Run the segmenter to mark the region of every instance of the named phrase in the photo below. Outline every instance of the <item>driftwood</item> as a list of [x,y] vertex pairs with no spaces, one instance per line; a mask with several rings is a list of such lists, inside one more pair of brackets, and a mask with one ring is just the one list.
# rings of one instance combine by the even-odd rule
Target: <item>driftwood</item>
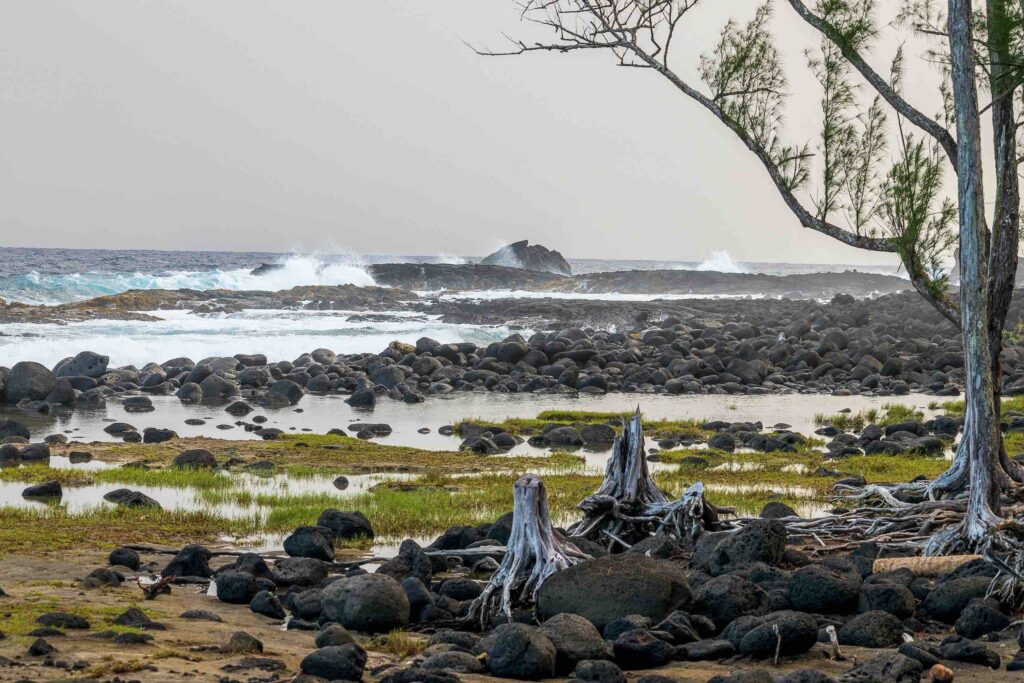
[[540,476],[527,474],[519,478],[514,486],[513,520],[510,535],[502,561],[481,594],[471,604],[466,620],[485,628],[497,613],[502,613],[511,618],[513,610],[535,606],[538,592],[544,581],[554,573],[590,557],[556,533],[551,524],[546,490]]
[[901,557],[876,559],[873,564],[873,572],[878,573],[902,569],[910,569],[916,576],[933,577],[947,573],[965,564],[981,559],[981,555],[953,555],[951,556],[927,557]]
[[602,484],[596,493],[585,498],[578,506],[584,514],[584,518],[569,528],[570,535],[583,537],[606,546],[612,551],[626,549],[643,539],[661,533],[693,540],[707,529],[715,530],[720,527],[718,510],[705,500],[703,483],[698,482],[690,486],[678,500],[673,500],[658,487],[649,471],[639,408],[634,415],[623,424],[622,434],[615,439]]

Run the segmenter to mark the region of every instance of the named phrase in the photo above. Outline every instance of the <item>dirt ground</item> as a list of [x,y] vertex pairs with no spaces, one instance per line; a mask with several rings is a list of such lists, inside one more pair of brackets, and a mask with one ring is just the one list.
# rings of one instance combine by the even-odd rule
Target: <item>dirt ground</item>
[[[93,569],[106,565],[104,553],[89,551],[70,556],[35,557],[11,554],[0,560],[0,586],[8,595],[0,598],[0,630],[7,636],[0,640],[0,683],[23,681],[86,681],[163,683],[205,681],[240,683],[289,681],[299,672],[299,661],[313,649],[314,632],[284,630],[281,623],[253,613],[245,606],[224,604],[197,586],[174,586],[171,593],[147,602],[132,579],[117,588],[83,589],[78,582]],[[854,658],[862,662],[881,652],[844,647],[847,662],[830,662],[826,646],[818,646],[796,659],[786,659],[777,665],[738,660],[725,664],[679,662],[661,668],[655,672],[679,681],[702,683],[712,676],[742,669],[765,668],[779,674],[808,666],[837,677],[850,667]],[[65,611],[85,616],[92,623],[89,631],[65,631],[66,635],[46,638],[57,650],[44,657],[31,657],[26,652],[33,639],[23,634],[36,627],[35,618],[49,611]],[[108,628],[111,619],[130,607],[139,607],[152,619],[168,627],[164,631],[148,631],[155,638],[150,644],[118,645],[93,635]],[[995,682],[1017,680],[1019,675],[975,665],[950,663],[958,681]],[[234,654],[219,650],[235,631],[244,631],[263,642],[263,654]],[[366,679],[375,678],[371,670],[401,661],[396,656],[370,650]],[[178,617],[187,610],[208,610],[222,617],[223,622],[185,620]],[[1006,663],[1017,650],[1015,640],[991,644]],[[169,559],[169,555],[143,554],[143,560],[158,570]],[[497,680],[481,676],[461,676],[468,682]],[[649,672],[628,672],[631,681]],[[263,664],[277,668],[270,671],[252,667]],[[215,558],[214,567],[231,558]]]

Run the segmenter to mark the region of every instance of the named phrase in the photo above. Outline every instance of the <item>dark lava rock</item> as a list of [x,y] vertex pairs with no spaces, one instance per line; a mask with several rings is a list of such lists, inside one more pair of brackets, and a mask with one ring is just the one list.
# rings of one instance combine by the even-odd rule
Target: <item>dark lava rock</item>
[[865,583],[860,590],[859,601],[859,612],[866,612],[877,610],[890,613],[901,619],[910,618],[915,611],[917,602],[912,592],[904,585],[882,582]]
[[498,626],[488,638],[487,661],[488,670],[495,676],[523,680],[538,680],[551,677],[555,674],[556,662],[556,649],[552,642],[536,628],[523,624],[512,623]]
[[32,438],[29,428],[20,422],[10,419],[0,419],[0,441],[10,437],[18,437],[26,439]]
[[209,566],[211,555],[210,551],[202,546],[191,544],[183,547],[161,572],[161,576],[165,577],[172,576],[194,576],[206,578],[212,577],[213,573]]
[[469,653],[455,650],[434,654],[423,661],[420,666],[427,671],[446,671],[469,674],[482,673],[486,670],[482,662],[475,656]]
[[143,430],[143,442],[149,444],[158,443],[162,443],[178,437],[178,435],[173,430],[150,427]]
[[998,602],[992,599],[973,598],[954,623],[957,634],[969,639],[976,639],[993,632],[1002,630],[1008,627],[1011,621],[1009,617],[1001,610]]
[[387,632],[408,625],[410,617],[410,605],[405,592],[399,583],[389,576],[378,574],[365,574],[336,580],[323,589],[322,602],[325,617],[349,629],[371,633]]
[[[552,575],[542,586],[538,598],[538,610],[544,621],[560,613],[571,613],[583,616],[600,629],[617,617],[629,614],[638,614],[659,621],[678,609],[689,607],[692,597],[685,573],[677,563],[633,554],[623,554],[586,561]],[[600,600],[593,599],[594,594],[602,596]]]
[[789,517],[800,517],[793,508],[783,503],[776,501],[771,501],[764,506],[758,516],[763,519],[781,519]]
[[248,572],[236,571],[224,571],[216,576],[216,592],[218,600],[231,604],[249,604],[257,594],[258,590],[254,576]]
[[615,663],[605,660],[583,660],[578,663],[573,672],[573,678],[577,681],[588,683],[626,683],[626,676]]
[[193,449],[181,452],[173,461],[172,466],[183,469],[215,469],[218,464],[213,454],[206,450],[202,449]]
[[4,378],[4,395],[8,403],[16,404],[25,399],[32,401],[43,401],[53,389],[57,381],[53,373],[47,368],[35,362],[24,361],[15,364]]
[[286,613],[279,599],[271,592],[264,590],[257,593],[252,599],[249,605],[252,612],[274,619],[279,620],[286,618]]
[[724,532],[707,534],[700,539],[695,548],[692,561],[693,567],[705,571],[713,576],[724,574],[755,562],[762,562],[769,565],[778,565],[783,559],[787,534],[784,525],[777,520],[759,519],[751,522],[738,532]]
[[997,670],[1001,664],[999,655],[986,647],[982,643],[953,635],[946,638],[939,647],[939,654],[942,659],[966,662],[984,665]]
[[50,498],[60,499],[63,493],[61,485],[59,481],[54,480],[49,482],[44,483],[27,487],[22,491],[22,497],[32,499],[52,499]]
[[160,503],[139,491],[133,491],[126,488],[121,488],[107,493],[102,497],[107,501],[125,507],[144,507],[161,508]]
[[352,643],[344,645],[324,647],[316,650],[304,658],[300,665],[302,672],[310,676],[314,676],[331,681],[362,681],[367,659],[367,655],[365,650],[357,644]]
[[614,642],[614,656],[617,664],[624,669],[630,670],[656,668],[665,664],[671,659],[674,652],[673,646],[667,642],[656,637],[649,630],[637,629],[621,634]]
[[729,640],[709,639],[683,645],[677,647],[675,657],[681,659],[689,661],[704,661],[719,660],[731,657],[735,654],[735,647]]
[[326,509],[320,516],[317,522],[317,526],[324,527],[331,529],[336,539],[350,539],[363,537],[373,539],[375,534],[369,520],[359,511],[344,512],[332,509]]
[[315,639],[315,647],[320,648],[331,646],[340,646],[348,644],[352,644],[356,642],[350,632],[338,623],[331,623],[326,625],[320,630]]
[[707,615],[719,629],[724,628],[737,617],[748,615],[762,615],[768,612],[770,605],[770,597],[762,588],[735,574],[729,574],[712,578],[697,589],[694,595],[694,604],[697,609]]
[[56,648],[51,645],[43,638],[38,638],[30,645],[27,651],[28,656],[35,657],[43,656],[55,652]]
[[217,622],[218,623],[223,622],[223,619],[215,613],[204,610],[188,610],[179,615],[179,618],[183,619],[192,620]]
[[984,598],[990,584],[990,579],[983,576],[969,576],[962,578],[947,579],[941,582],[932,589],[922,603],[922,608],[928,615],[937,620],[950,624],[954,623],[973,598]]
[[400,544],[398,554],[394,557],[382,563],[376,573],[388,576],[399,582],[411,576],[418,578],[428,586],[432,576],[432,566],[429,558],[415,541],[411,539],[407,539]]
[[116,625],[137,628],[145,630],[167,630],[165,625],[154,621],[140,609],[134,607],[129,609],[114,619],[112,623]]
[[232,634],[229,639],[227,644],[223,647],[223,651],[228,653],[243,654],[261,654],[264,650],[263,643],[259,640],[251,635],[243,631],[237,631]]
[[530,245],[527,239],[503,246],[480,261],[480,266],[500,266],[565,276],[572,276],[572,271],[570,266],[558,251],[550,250],[540,244]]
[[86,630],[90,628],[90,624],[85,618],[75,615],[62,612],[53,612],[44,614],[37,618],[35,622],[44,626],[68,630],[73,630],[77,629]]
[[899,618],[889,613],[881,611],[870,611],[858,615],[838,629],[838,637],[840,644],[871,648],[883,648],[896,647],[902,642],[903,625]]
[[862,580],[859,575],[851,572],[841,572],[819,565],[809,565],[799,569],[791,576],[789,588],[789,598],[794,608],[800,611],[816,613],[849,613],[857,607]]
[[283,541],[283,548],[290,557],[300,557],[313,558],[326,561],[333,561],[335,556],[333,541],[334,535],[332,530],[326,527],[316,526],[300,526]]
[[279,586],[317,586],[327,575],[327,567],[323,561],[312,558],[301,558],[289,557],[275,561],[272,573],[272,580]]
[[123,583],[124,578],[118,573],[108,568],[104,567],[93,570],[82,581],[82,587],[87,588],[117,587]]
[[840,678],[841,683],[919,683],[923,670],[922,665],[917,661],[896,652],[889,652],[877,656],[845,672]]
[[[808,651],[817,641],[818,628],[816,620],[806,613],[791,611],[781,611],[766,615],[761,624],[746,632],[740,641],[739,650],[741,654],[757,658],[774,657],[779,636],[782,638],[780,653],[784,655],[795,655]],[[774,633],[777,626],[778,636]]]
[[112,551],[108,557],[109,564],[115,566],[123,566],[135,571],[137,571],[141,565],[141,559],[139,553],[131,549],[122,547]]
[[550,618],[540,626],[541,633],[549,638],[556,650],[556,673],[565,674],[573,670],[579,662],[586,660],[597,660],[607,658],[607,647],[601,634],[593,624],[579,615],[563,613]]

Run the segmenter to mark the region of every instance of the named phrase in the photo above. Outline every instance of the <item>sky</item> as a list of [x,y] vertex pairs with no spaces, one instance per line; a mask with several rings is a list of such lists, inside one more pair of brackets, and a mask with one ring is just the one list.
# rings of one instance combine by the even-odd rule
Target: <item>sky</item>
[[[738,260],[893,265],[895,258],[848,248],[798,225],[750,153],[720,123],[652,72],[616,67],[607,53],[535,54],[505,58],[479,57],[463,43],[502,48],[502,33],[532,37],[537,31],[520,23],[513,0],[218,0],[214,2],[0,0],[0,246],[358,252],[372,254],[487,254],[506,242],[529,238],[572,257],[701,260],[722,249]],[[806,139],[816,127],[817,92],[800,51],[815,44],[815,35],[784,5],[773,21],[781,45],[787,45],[793,91],[786,129]],[[752,0],[714,0],[692,13],[679,43],[680,71],[695,80],[694,66],[729,16],[750,17]],[[883,72],[889,59],[882,48],[871,60]]]

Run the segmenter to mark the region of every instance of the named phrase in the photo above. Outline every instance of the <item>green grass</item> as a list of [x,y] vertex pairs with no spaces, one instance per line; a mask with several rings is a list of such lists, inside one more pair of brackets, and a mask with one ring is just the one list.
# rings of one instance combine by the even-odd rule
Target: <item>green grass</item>
[[820,413],[815,415],[814,422],[818,425],[830,425],[842,431],[860,431],[870,424],[875,424],[882,427],[906,421],[920,421],[924,419],[924,414],[918,409],[900,404],[889,403],[877,408],[871,408],[855,413],[840,413],[829,415]]
[[96,507],[70,513],[65,507],[55,505],[28,509],[6,507],[0,508],[0,556],[10,553],[28,553],[37,555],[85,547],[107,549],[131,543],[178,545],[189,542],[213,542],[222,534],[243,537],[254,537],[263,531],[261,521],[258,517],[227,518],[204,511],[179,512],[148,508]]
[[[594,424],[607,424],[619,429],[622,420],[633,416],[632,412],[611,412],[560,410],[541,411],[535,418],[511,418],[498,422],[468,418],[457,421],[453,425],[457,433],[460,426],[464,424],[471,424],[502,429],[506,432],[516,435],[529,435],[538,434],[551,425],[571,425],[580,426]],[[710,433],[700,428],[702,421],[690,419],[671,420],[667,419],[650,420],[644,419],[642,423],[646,436],[653,439],[670,438],[706,438]]]
[[131,486],[150,486],[184,488],[193,487],[200,489],[225,489],[236,485],[231,477],[221,473],[204,470],[155,469],[147,470],[136,468],[115,468],[100,470],[81,470],[52,468],[46,465],[33,464],[14,468],[7,468],[0,470],[0,482],[40,483],[56,480],[66,487],[83,486],[102,484],[115,484]]
[[[1003,414],[1013,412],[1024,413],[1024,396],[1015,396],[1002,399],[1001,410]],[[942,402],[941,407],[948,415],[957,416],[963,416],[965,405],[963,400]]]

